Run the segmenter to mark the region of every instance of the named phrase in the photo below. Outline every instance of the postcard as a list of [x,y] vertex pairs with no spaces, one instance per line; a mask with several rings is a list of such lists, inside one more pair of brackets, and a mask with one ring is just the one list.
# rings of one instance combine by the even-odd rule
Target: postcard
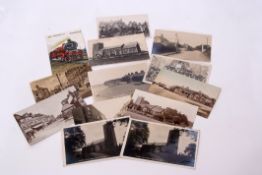
[[84,124],[66,128],[64,128],[62,133],[63,139],[63,146],[64,164],[67,165],[106,158],[110,158],[120,156],[121,149],[123,144],[124,138],[126,134],[129,121],[129,117],[125,117],[123,118],[105,120]]
[[90,55],[89,62],[92,67],[93,66],[101,65],[118,63],[125,62],[138,61],[145,60],[149,59],[149,54],[144,34],[134,34],[136,35],[131,35],[123,36],[93,40],[88,41],[89,51],[89,57]]
[[196,163],[197,149],[198,151],[200,133],[198,130],[194,130],[181,128],[168,125],[144,121],[135,120],[131,119],[131,122],[128,131],[127,135],[124,142],[124,148],[121,152],[121,156],[132,158],[137,158],[141,159],[173,164],[195,168]]
[[47,37],[47,45],[52,73],[54,74],[58,72],[62,72],[66,70],[67,69],[83,64],[87,64],[90,71],[92,69],[91,68],[88,63],[88,59],[87,52],[85,44],[85,41],[82,33],[80,30],[78,31],[67,32],[51,35]]
[[211,65],[209,64],[192,63],[192,62],[181,60],[170,57],[163,56],[157,55],[153,55],[151,59],[151,62],[149,67],[144,78],[144,81],[148,83],[152,83],[155,79],[160,71],[160,70],[165,69],[181,74],[196,80],[203,82],[207,82],[209,76],[211,72]]
[[36,102],[38,102],[47,98],[62,91],[62,90],[67,88],[71,86],[74,86],[82,98],[88,97],[92,95],[91,89],[88,77],[88,73],[87,73],[89,69],[87,65],[85,64],[79,66],[73,67],[68,69],[63,72],[56,73],[50,76],[37,80],[34,81],[30,83],[31,89]]
[[149,86],[149,85],[143,82],[144,75],[147,68],[147,63],[139,63],[135,64],[115,67],[113,68],[107,68],[90,72],[88,74],[91,85],[92,92],[94,100],[95,101],[99,101],[123,96],[130,95],[134,92],[135,89],[147,90]]
[[152,54],[157,54],[166,56],[173,57],[185,60],[197,61],[210,62],[211,60],[211,49],[212,39],[211,35],[192,33],[174,31],[162,30],[156,30],[155,33],[152,51]]
[[46,138],[65,127],[69,126],[74,124],[74,118],[85,118],[89,121],[102,120],[97,115],[96,118],[91,118],[94,116],[88,114],[86,107],[87,106],[74,87],[72,86],[54,95],[31,106],[20,111],[15,113],[14,116],[28,143],[32,145]]
[[149,28],[148,16],[146,15],[131,15],[127,16],[106,17],[97,18],[97,22],[99,35],[99,38],[103,38],[119,36],[137,34],[143,33],[146,37],[149,37],[150,33]]
[[160,72],[149,89],[149,93],[150,92],[163,96],[173,99],[182,101],[199,107],[197,114],[205,118],[208,118],[210,113],[212,110],[219,96],[221,89],[218,87],[211,85],[192,79],[169,70],[164,69],[160,71]]
[[190,104],[174,100],[143,91],[139,90],[135,90],[131,100],[124,104],[123,108],[121,110],[118,114],[118,116],[129,116],[132,118],[142,120],[157,122],[169,124],[178,126],[192,128],[197,113],[198,107]]

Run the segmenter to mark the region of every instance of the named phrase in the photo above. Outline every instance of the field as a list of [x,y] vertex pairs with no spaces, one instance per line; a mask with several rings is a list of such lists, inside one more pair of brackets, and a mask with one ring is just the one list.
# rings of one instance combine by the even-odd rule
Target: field
[[[85,60],[70,62],[51,62],[50,65],[51,63],[52,74],[55,74],[59,72],[63,72],[68,69],[75,67],[80,66],[84,64],[89,64],[87,59]],[[91,71],[91,66],[90,69]]]

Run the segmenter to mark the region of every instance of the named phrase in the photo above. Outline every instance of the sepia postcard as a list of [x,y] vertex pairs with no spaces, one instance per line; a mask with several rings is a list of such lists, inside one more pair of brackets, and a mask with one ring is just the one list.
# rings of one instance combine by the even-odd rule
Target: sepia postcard
[[90,72],[88,74],[91,85],[92,92],[94,100],[95,101],[99,101],[114,98],[123,96],[130,95],[134,92],[135,89],[147,90],[149,86],[149,85],[143,82],[143,80],[147,66],[147,63],[137,63],[139,64],[128,65],[111,68],[107,68]]
[[121,150],[123,144],[124,138],[126,134],[129,122],[129,117],[125,117],[123,118],[104,120],[75,126],[63,129],[63,134],[62,132],[63,140],[63,145],[64,165],[68,165],[83,162],[105,158],[110,158],[120,156]]
[[145,60],[149,59],[149,54],[145,38],[146,37],[142,34],[134,34],[136,35],[131,35],[123,36],[93,40],[88,41],[89,51],[90,56],[89,61],[90,65],[93,66],[109,64],[125,62],[138,61]]
[[139,90],[135,90],[131,100],[124,104],[123,108],[121,110],[118,114],[118,116],[129,116],[132,118],[142,120],[165,123],[178,126],[192,128],[197,113],[198,107],[190,104],[179,101],[174,100],[143,91]]
[[91,68],[88,63],[88,59],[87,52],[85,44],[85,41],[82,33],[80,30],[78,31],[67,32],[51,35],[47,37],[47,45],[52,72],[54,74],[58,72],[62,72],[66,70],[82,64],[87,64],[90,71],[92,69]]
[[155,33],[152,51],[152,54],[156,54],[173,57],[185,60],[197,61],[210,62],[211,60],[211,49],[212,39],[211,35],[207,35],[194,33],[180,32],[176,31],[160,30],[156,30]]
[[38,102],[47,98],[62,91],[62,90],[67,88],[71,86],[74,86],[79,93],[79,95],[83,98],[88,97],[92,95],[91,89],[88,77],[88,73],[87,73],[89,69],[87,65],[88,64],[84,64],[79,66],[70,68],[66,70],[63,72],[56,73],[50,76],[37,80],[34,81],[30,83],[31,89],[36,102]]
[[98,110],[102,113],[103,113],[106,118],[112,118],[116,117],[120,110],[122,109],[123,105],[124,104],[131,100],[131,95],[127,95],[129,96],[124,96],[110,99],[101,101],[94,102],[93,105]]
[[170,57],[163,56],[157,55],[153,55],[151,59],[151,62],[149,67],[144,78],[144,81],[148,83],[152,83],[155,79],[160,71],[163,69],[165,69],[181,74],[196,80],[203,82],[207,82],[209,76],[211,71],[211,65],[209,64],[199,64],[177,59]]
[[97,18],[97,22],[99,35],[99,38],[103,38],[119,36],[137,34],[144,33],[145,37],[149,37],[150,33],[149,28],[148,16],[146,15],[131,15],[127,16],[106,17]]
[[214,106],[219,96],[221,89],[218,87],[201,82],[187,77],[171,71],[165,69],[160,71],[160,72],[149,89],[149,93],[150,92],[163,96],[173,99],[182,101],[199,107],[197,114],[205,118],[208,118],[210,113]]
[[197,130],[186,129],[163,124],[156,123],[131,119],[126,138],[125,136],[124,147],[121,152],[121,156],[132,158],[139,158],[144,160],[148,160],[179,165],[188,167],[195,168],[197,154],[199,143],[200,132]]
[[34,144],[44,139],[65,127],[67,127],[74,124],[74,118],[85,118],[88,122],[92,121],[101,120],[98,115],[93,118],[93,115],[89,115],[88,111],[87,106],[74,87],[72,86],[54,95],[31,106],[20,111],[15,113],[14,116],[28,143],[30,144]]

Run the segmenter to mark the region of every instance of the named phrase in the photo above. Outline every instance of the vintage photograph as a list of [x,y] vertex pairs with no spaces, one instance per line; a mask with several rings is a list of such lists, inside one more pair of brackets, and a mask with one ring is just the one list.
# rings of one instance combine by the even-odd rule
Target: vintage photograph
[[187,77],[174,72],[169,70],[163,69],[165,70],[161,70],[151,86],[149,88],[149,92],[151,92],[163,96],[173,99],[182,101],[199,107],[197,114],[205,118],[208,118],[210,113],[214,106],[219,96],[221,89],[218,87],[201,82]]
[[124,143],[124,149],[121,156],[127,156],[131,158],[137,158],[174,164],[194,168],[196,163],[196,159],[199,141],[199,131],[195,130],[185,129],[163,124],[154,123],[143,121],[133,120],[132,118],[130,127],[128,131],[126,139]]
[[152,51],[152,54],[156,54],[173,57],[186,60],[211,62],[211,49],[212,39],[211,35],[207,35],[194,33],[180,32],[176,31],[160,30],[156,30],[155,33]]
[[109,68],[98,70],[93,71],[88,73],[89,78],[91,85],[92,92],[94,100],[95,101],[99,101],[114,98],[123,96],[130,95],[134,92],[135,89],[147,90],[149,86],[149,85],[143,82],[143,80],[147,66],[147,63],[138,63],[136,64],[128,65],[111,68]]
[[149,59],[149,54],[145,38],[146,37],[142,34],[137,34],[133,35],[123,36],[118,37],[108,38],[93,40],[88,41],[89,51],[90,56],[89,61],[90,65],[92,66],[109,64],[125,62],[138,61],[145,60]]
[[181,60],[170,57],[163,56],[157,55],[153,55],[151,58],[151,62],[149,67],[144,78],[144,81],[148,83],[152,83],[155,79],[160,71],[160,70],[165,69],[181,74],[196,80],[203,82],[207,82],[209,76],[211,71],[211,65],[207,64],[199,64]]
[[129,117],[124,117],[126,118],[122,118],[106,120],[80,125],[75,126],[63,129],[63,137],[64,159],[64,164],[68,165],[87,161],[113,157],[120,156],[121,149],[123,144],[124,138],[126,134],[129,121]]
[[150,33],[149,28],[148,16],[146,15],[131,15],[129,16],[105,17],[99,18],[97,18],[97,22],[99,35],[99,38],[103,38],[119,36],[137,34],[144,33],[145,37],[149,37]]
[[129,116],[132,118],[141,120],[157,122],[169,124],[178,126],[192,128],[197,113],[198,107],[190,104],[179,101],[174,100],[143,91],[139,90],[135,90],[131,100],[124,104],[123,108],[121,110],[118,114],[118,116]]
[[38,102],[49,97],[62,91],[62,90],[67,88],[71,86],[74,86],[79,93],[79,95],[83,98],[91,96],[92,94],[90,85],[87,72],[89,69],[87,64],[84,64],[79,66],[73,67],[68,69],[63,72],[56,73],[50,76],[37,80],[34,81],[30,83],[31,89],[36,102]]
[[87,64],[90,71],[92,69],[91,68],[88,63],[88,59],[87,52],[85,44],[85,41],[82,33],[79,29],[79,31],[75,31],[62,33],[48,36],[47,39],[47,45],[52,73],[54,74],[58,72],[62,72],[66,70],[82,64]]
[[72,86],[54,95],[31,106],[27,108],[15,113],[14,116],[24,135],[28,143],[32,145],[44,139],[65,127],[67,127],[74,124],[74,118],[78,119],[79,118],[84,118],[84,120],[88,122],[100,120],[103,119],[98,116],[93,115],[89,115],[90,113],[87,108],[85,103],[79,95],[75,88]]

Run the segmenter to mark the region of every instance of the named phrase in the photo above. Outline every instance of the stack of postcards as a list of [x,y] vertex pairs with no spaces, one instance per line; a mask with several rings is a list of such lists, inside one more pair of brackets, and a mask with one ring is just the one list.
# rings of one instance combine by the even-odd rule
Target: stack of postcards
[[[221,89],[207,83],[211,70],[211,43],[212,39],[210,35],[174,31],[170,30],[155,30],[154,35],[151,56],[149,53],[146,40],[151,36],[147,15],[135,15],[131,16],[98,18],[97,22],[99,39],[88,40],[88,53],[85,44],[85,40],[81,31],[74,31],[47,36],[47,43],[49,58],[53,74],[30,83],[33,94],[37,103],[13,114],[29,145],[34,144],[48,137],[58,131],[62,132],[64,163],[66,165],[93,160],[116,157],[128,157],[163,162],[191,167],[195,167],[199,140],[199,130],[192,129],[194,125],[194,121],[199,117],[209,118],[211,112],[219,96]],[[89,104],[87,99],[91,99]]]

